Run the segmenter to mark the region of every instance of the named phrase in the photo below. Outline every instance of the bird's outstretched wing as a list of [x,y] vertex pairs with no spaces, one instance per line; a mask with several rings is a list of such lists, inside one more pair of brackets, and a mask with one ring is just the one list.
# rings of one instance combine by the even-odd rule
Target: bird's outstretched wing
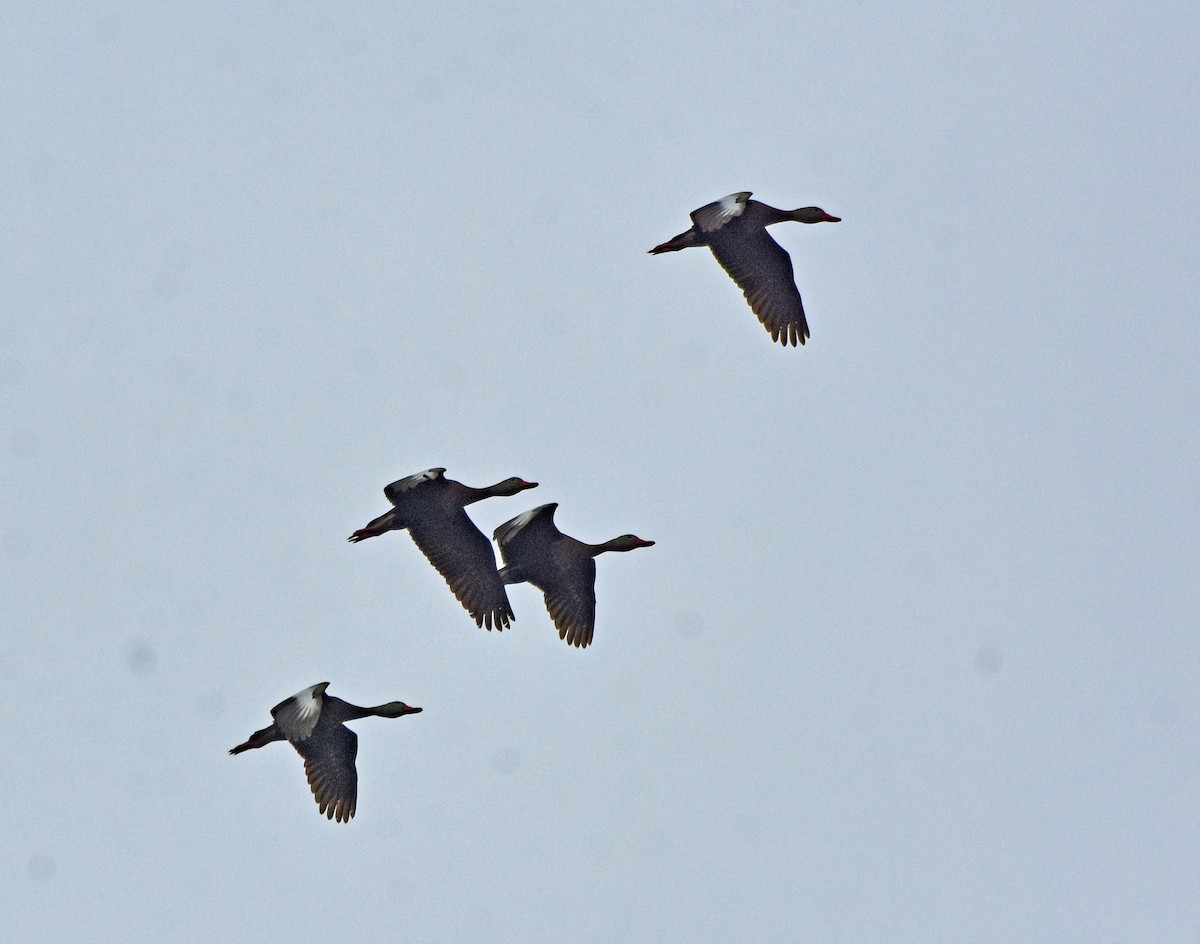
[[504,586],[498,573],[495,556],[490,542],[462,509],[458,509],[449,517],[435,521],[417,520],[410,525],[409,532],[414,542],[443,578],[459,601],[479,625],[500,630],[507,628],[514,617]]
[[788,254],[763,228],[742,229],[728,236],[718,232],[710,235],[709,245],[716,259],[743,292],[751,308],[775,341],[785,345],[803,344],[809,333],[801,297],[795,283],[792,263]]
[[343,725],[337,724],[322,730],[319,734],[304,741],[293,742],[293,746],[304,759],[305,770],[310,787],[321,813],[340,822],[347,822],[356,814],[357,774],[355,764],[358,739],[355,733]]
[[592,642],[595,620],[595,561],[591,558],[584,558],[569,570],[560,571],[553,582],[538,584],[543,593],[548,613],[560,636],[570,645],[582,648],[587,646]]

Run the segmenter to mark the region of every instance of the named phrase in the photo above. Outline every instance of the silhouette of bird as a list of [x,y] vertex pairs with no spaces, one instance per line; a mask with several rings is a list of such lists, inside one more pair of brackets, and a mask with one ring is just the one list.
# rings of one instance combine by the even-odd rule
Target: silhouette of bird
[[515,476],[484,488],[473,488],[444,477],[445,468],[434,468],[401,479],[386,486],[384,493],[394,507],[351,535],[348,540],[354,543],[394,530],[407,530],[418,547],[443,578],[478,626],[503,630],[515,619],[503,585],[498,575],[496,559],[490,542],[466,514],[465,506],[489,497],[513,495],[538,485]]
[[562,533],[554,524],[553,515],[558,503],[549,503],[525,512],[497,528],[493,535],[506,565],[500,571],[500,578],[506,584],[528,582],[542,590],[548,612],[562,639],[570,645],[583,648],[592,642],[595,619],[595,557],[602,553],[652,546],[655,542],[627,534],[599,544],[588,544]]
[[325,693],[330,683],[322,682],[305,689],[275,706],[271,711],[274,721],[270,726],[255,732],[244,742],[228,751],[234,755],[286,739],[303,758],[307,778],[320,813],[339,822],[348,822],[356,813],[357,781],[355,761],[357,753],[357,735],[345,726],[345,722],[372,716],[394,718],[423,711],[397,701],[374,707],[361,707]]
[[804,344],[809,332],[800,295],[796,285],[790,256],[767,232],[766,227],[784,221],[812,223],[841,221],[816,206],[784,211],[750,199],[752,192],[738,192],[690,213],[693,227],[648,251],[653,255],[699,246],[708,246],[722,267],[742,290],[751,308],[775,340],[784,345]]

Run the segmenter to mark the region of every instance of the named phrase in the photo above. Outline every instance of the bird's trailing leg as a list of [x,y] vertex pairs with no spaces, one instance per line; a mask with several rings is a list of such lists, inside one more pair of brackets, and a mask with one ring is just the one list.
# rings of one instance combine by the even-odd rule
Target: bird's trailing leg
[[355,531],[348,539],[351,543],[356,543],[369,538],[381,535],[389,531],[400,527],[396,519],[396,513],[394,509],[368,523],[365,527]]
[[649,250],[649,254],[658,254],[690,248],[702,245],[697,239],[697,235],[694,229],[680,234],[665,242]]
[[235,755],[251,749],[261,748],[275,741],[285,740],[285,736],[276,725],[273,725],[255,732],[243,743],[231,749],[229,753]]

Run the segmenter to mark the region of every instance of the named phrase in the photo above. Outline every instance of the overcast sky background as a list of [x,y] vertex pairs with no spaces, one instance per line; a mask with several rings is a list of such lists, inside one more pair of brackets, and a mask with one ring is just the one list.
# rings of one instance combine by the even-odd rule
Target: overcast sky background
[[[1195,940],[1200,921],[1198,547],[1197,102],[1196,3],[861,4],[516,4],[26,4],[8,11],[0,45],[2,148],[0,658],[8,700],[0,841],[0,937],[6,941],[831,942],[1107,942]],[[560,643],[535,589],[509,589],[519,621],[502,635],[477,629],[405,534],[351,546],[345,536],[385,510],[384,484],[432,465],[473,486],[520,474],[541,487],[471,509],[484,532],[533,505],[557,500],[562,530],[591,542],[634,531],[657,546],[599,560],[596,644],[583,652]],[[772,231],[793,256],[813,335],[804,349],[775,346],[706,250],[652,257],[645,250],[687,228],[693,208],[743,188],[776,207],[819,205],[845,222]],[[426,709],[411,719],[359,721],[359,816],[347,827],[321,818],[288,746],[228,757],[280,699],[321,680],[358,704],[400,699]]]

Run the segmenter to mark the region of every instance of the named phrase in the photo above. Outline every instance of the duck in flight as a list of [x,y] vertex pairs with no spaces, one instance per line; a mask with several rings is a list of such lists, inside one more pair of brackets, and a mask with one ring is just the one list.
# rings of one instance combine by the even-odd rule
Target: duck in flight
[[707,246],[727,273],[742,290],[751,308],[775,341],[785,345],[805,344],[809,331],[790,256],[768,233],[766,227],[784,221],[809,223],[840,222],[840,218],[832,216],[818,207],[806,207],[794,210],[781,210],[751,199],[751,192],[738,192],[691,212],[692,228],[648,251],[653,255],[699,246]]
[[505,584],[528,582],[543,591],[547,610],[561,638],[571,645],[582,648],[592,642],[595,620],[595,556],[605,552],[624,552],[655,544],[631,534],[622,535],[600,544],[588,544],[561,533],[552,519],[558,503],[549,503],[525,512],[497,528],[494,535],[505,564],[498,574]]
[[503,631],[514,617],[502,581],[498,575],[496,559],[490,542],[466,514],[465,506],[493,496],[511,496],[538,485],[515,476],[484,488],[474,488],[446,478],[444,468],[434,468],[401,479],[386,486],[384,493],[394,507],[354,533],[347,540],[356,543],[392,530],[407,530],[418,547],[443,578],[478,625]]
[[374,707],[361,707],[325,693],[330,683],[323,682],[307,688],[277,705],[271,711],[274,721],[270,726],[254,733],[243,743],[228,751],[234,755],[281,740],[288,740],[303,759],[307,778],[320,812],[332,820],[347,822],[356,815],[357,773],[355,763],[357,751],[357,735],[345,726],[345,722],[372,716],[394,718],[423,711],[397,701]]

